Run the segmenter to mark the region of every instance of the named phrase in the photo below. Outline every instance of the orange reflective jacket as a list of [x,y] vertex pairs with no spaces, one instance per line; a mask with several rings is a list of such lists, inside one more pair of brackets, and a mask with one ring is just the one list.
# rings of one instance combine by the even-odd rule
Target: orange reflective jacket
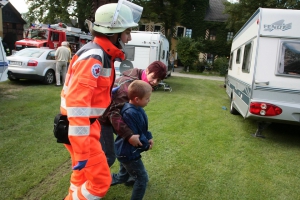
[[94,41],[83,46],[73,57],[66,76],[65,84],[61,93],[61,114],[68,116],[69,124],[69,139],[75,154],[75,161],[87,160],[91,155],[89,154],[96,154],[100,152],[89,152],[91,146],[89,137],[100,137],[99,132],[97,136],[90,136],[90,118],[97,118],[102,115],[111,102],[111,90],[115,77],[115,72],[113,63],[117,59],[124,60],[124,53],[116,47],[105,37],[95,37]]

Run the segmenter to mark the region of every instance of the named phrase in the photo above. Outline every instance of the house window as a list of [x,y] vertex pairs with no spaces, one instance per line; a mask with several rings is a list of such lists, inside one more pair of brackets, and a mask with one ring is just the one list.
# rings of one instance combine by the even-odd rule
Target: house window
[[160,32],[161,30],[161,26],[159,26],[155,25],[154,28],[154,32]]
[[233,32],[228,32],[227,35],[227,41],[229,41],[233,39]]
[[139,27],[139,31],[146,31],[146,26],[144,25],[140,25]]
[[184,35],[184,27],[178,27],[177,30],[177,37],[183,37]]
[[295,75],[300,76],[300,43],[298,42],[294,42],[286,41],[281,43],[281,52],[279,58],[279,64],[278,73],[281,74],[286,74],[294,76]]
[[252,42],[251,44],[251,42],[247,44],[246,44],[244,48],[243,64],[242,65],[242,72],[248,73],[250,72],[251,60]]
[[240,62],[240,57],[241,49],[240,47],[237,51],[236,58],[236,63],[239,64]]
[[191,38],[192,34],[192,29],[186,29],[186,37],[187,37]]
[[209,35],[209,40],[216,40],[216,31],[214,30],[210,30]]
[[213,54],[207,54],[207,63],[212,64],[213,64],[214,57]]

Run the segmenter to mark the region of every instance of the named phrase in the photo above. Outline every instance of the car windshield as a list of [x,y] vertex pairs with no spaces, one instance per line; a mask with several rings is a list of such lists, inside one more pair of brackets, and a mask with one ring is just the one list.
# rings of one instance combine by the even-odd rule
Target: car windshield
[[16,53],[15,56],[31,57],[37,58],[41,56],[42,55],[44,51],[40,49],[33,49],[27,48],[29,49],[24,49]]
[[49,31],[46,29],[29,29],[25,31],[24,32],[24,37],[30,39],[36,39],[40,40],[47,39],[49,34]]

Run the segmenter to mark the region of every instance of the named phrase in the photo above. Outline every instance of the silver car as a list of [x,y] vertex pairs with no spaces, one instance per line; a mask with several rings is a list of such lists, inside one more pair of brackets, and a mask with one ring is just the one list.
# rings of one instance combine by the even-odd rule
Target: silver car
[[55,71],[56,67],[55,54],[55,49],[41,48],[27,48],[19,51],[15,54],[11,56],[7,57],[8,63],[8,79],[11,81],[16,81],[20,79],[37,80],[41,81],[45,84],[50,84],[54,83],[55,79]]

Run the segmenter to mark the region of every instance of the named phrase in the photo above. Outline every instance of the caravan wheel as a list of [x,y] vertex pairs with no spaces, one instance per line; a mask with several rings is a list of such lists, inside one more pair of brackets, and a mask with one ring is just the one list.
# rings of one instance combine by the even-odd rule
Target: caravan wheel
[[233,104],[234,104],[233,98],[231,98],[230,111],[230,113],[234,115],[238,115],[240,113],[235,109]]

